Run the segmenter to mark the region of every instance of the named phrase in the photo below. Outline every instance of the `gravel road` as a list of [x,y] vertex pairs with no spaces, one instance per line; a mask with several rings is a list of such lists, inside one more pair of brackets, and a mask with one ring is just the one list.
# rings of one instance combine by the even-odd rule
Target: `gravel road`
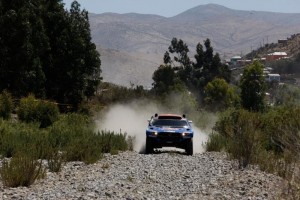
[[237,168],[235,162],[228,160],[224,154],[210,152],[188,156],[178,152],[167,151],[149,155],[140,154],[135,152],[124,152],[117,155],[111,155],[107,154],[103,159],[94,164],[89,165],[79,162],[72,162],[65,164],[61,172],[57,173],[47,173],[47,177],[34,183],[31,187],[6,188],[0,183],[0,195],[2,199],[31,199],[29,200],[40,199],[124,199],[128,200],[133,199],[157,199],[161,200],[168,199],[187,199],[185,200],[201,199],[277,199],[283,185],[283,180],[276,176],[259,171],[257,168],[253,167],[241,170]]

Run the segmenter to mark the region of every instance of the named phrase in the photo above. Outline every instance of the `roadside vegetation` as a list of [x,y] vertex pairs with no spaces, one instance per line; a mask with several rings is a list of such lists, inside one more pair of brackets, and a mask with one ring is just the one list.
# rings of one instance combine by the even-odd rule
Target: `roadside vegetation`
[[[45,170],[59,172],[64,162],[75,161],[81,161],[88,164],[93,163],[102,158],[104,153],[110,153],[115,154],[121,151],[127,150],[131,144],[128,140],[126,133],[118,133],[107,131],[96,132],[92,118],[86,115],[75,113],[59,113],[57,104],[52,103],[39,100],[32,96],[20,99],[20,104],[15,108],[18,112],[19,119],[11,119],[12,112],[8,109],[2,108],[8,105],[2,104],[0,106],[2,110],[7,110],[7,112],[2,114],[3,119],[0,119],[0,155],[4,158],[0,172],[4,184],[11,187],[24,186],[28,186],[33,183],[35,179],[44,177]],[[46,160],[47,165],[42,165],[42,160]],[[12,98],[7,100],[12,102]],[[7,120],[4,116],[9,116]]]
[[[240,104],[230,107],[219,113],[219,117],[215,125],[206,145],[207,151],[219,151],[226,152],[233,159],[237,160],[241,169],[250,165],[257,165],[263,170],[267,172],[279,175],[289,182],[289,190],[285,193],[283,198],[292,199],[299,199],[300,195],[299,187],[300,183],[299,163],[300,159],[300,117],[299,113],[300,109],[299,98],[300,92],[300,88],[292,85],[280,85],[277,83],[266,83],[262,75],[262,65],[256,62],[246,67],[240,81]],[[269,92],[269,96],[265,95]]]

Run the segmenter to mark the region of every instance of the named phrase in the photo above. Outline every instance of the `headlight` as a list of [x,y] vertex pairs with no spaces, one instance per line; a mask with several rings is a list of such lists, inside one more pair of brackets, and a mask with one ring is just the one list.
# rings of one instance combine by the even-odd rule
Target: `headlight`
[[151,132],[152,137],[153,136],[157,136],[159,134],[156,132]]
[[191,134],[189,133],[184,132],[183,134],[182,132],[182,135],[183,137],[188,136]]

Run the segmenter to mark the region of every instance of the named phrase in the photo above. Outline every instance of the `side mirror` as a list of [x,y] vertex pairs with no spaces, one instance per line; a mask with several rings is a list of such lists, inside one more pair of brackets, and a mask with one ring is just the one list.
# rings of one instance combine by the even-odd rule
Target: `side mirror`
[[194,122],[191,121],[187,121],[191,124]]

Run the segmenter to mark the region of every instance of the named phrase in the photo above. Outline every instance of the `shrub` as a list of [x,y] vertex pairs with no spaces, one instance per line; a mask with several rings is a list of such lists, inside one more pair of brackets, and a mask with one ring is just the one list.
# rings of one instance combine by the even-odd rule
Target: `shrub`
[[218,133],[212,133],[211,135],[210,133],[208,140],[206,144],[206,150],[209,151],[216,151],[221,152],[219,151],[225,150],[227,144],[226,139],[225,137]]
[[73,113],[61,116],[61,119],[56,122],[50,127],[47,141],[49,141],[49,145],[53,148],[57,149],[65,153],[66,161],[83,161],[86,163],[91,163],[95,162],[102,157],[102,153],[110,153],[118,151],[122,151],[127,150],[126,134],[116,134],[113,132],[109,132],[104,131],[96,133],[93,131],[95,130],[94,125],[90,119],[90,118],[84,115],[76,114]]
[[11,116],[11,112],[12,114],[14,103],[13,105],[13,100],[11,94],[6,91],[3,91],[0,95],[0,117],[2,117],[4,119],[9,119]]
[[300,106],[292,106],[271,107],[267,113],[252,112],[244,110],[228,110],[222,114],[219,120],[216,124],[215,129],[219,135],[212,135],[208,143],[208,148],[215,150],[221,149],[222,140],[218,137],[226,138],[225,149],[233,158],[238,159],[241,167],[245,167],[249,164],[258,164],[261,169],[274,173],[286,178],[296,180],[300,180],[300,175],[297,168],[300,156]]
[[64,115],[60,116],[59,120],[54,123],[50,128],[49,126],[49,131],[48,140],[51,147],[56,148],[62,149],[68,145],[71,141],[77,138],[83,139],[87,136],[93,133],[93,125],[91,120],[86,116],[78,114],[72,113]]
[[260,130],[260,122],[258,114],[246,111],[247,110],[240,110],[238,114],[238,118],[234,126],[234,132],[233,137],[228,143],[228,151],[232,156],[233,158],[238,159],[240,167],[245,167],[249,164],[255,162],[255,158],[257,154],[256,150],[260,148],[260,142],[258,138],[262,134]]
[[84,138],[75,138],[72,140],[70,142],[66,147],[65,149],[66,155],[66,160],[69,161],[82,161],[88,164],[94,163],[102,157],[101,146],[100,146],[98,138],[92,135],[88,135]]
[[42,165],[41,161],[38,161],[34,158],[29,155],[25,154],[16,154],[10,161],[4,160],[1,167],[0,172],[3,182],[4,185],[8,187],[14,187],[25,186],[27,187],[34,183],[35,180],[41,178],[45,175],[45,171]]
[[134,145],[136,140],[136,136],[128,136],[127,139],[127,143],[128,149],[129,151],[133,151],[134,149]]
[[37,112],[38,120],[40,123],[40,128],[44,128],[49,126],[53,124],[57,119],[58,121],[59,114],[59,110],[57,105],[51,102],[49,102],[39,101],[37,108]]
[[255,162],[257,154],[256,150],[260,148],[261,143],[260,138],[262,133],[260,129],[261,124],[260,120],[259,113],[255,113],[251,112],[241,109],[242,110],[228,110],[222,114],[220,120],[216,123],[215,130],[217,130],[220,135],[221,136],[210,138],[214,141],[210,141],[210,143],[220,145],[220,138],[224,138],[226,141],[226,150],[234,159],[238,159],[240,167],[244,167],[251,163]]
[[29,122],[33,122],[38,121],[37,111],[38,103],[38,102],[33,95],[29,95],[29,96],[20,100],[20,104],[18,109],[18,113],[17,113],[20,120],[28,123]]
[[265,134],[266,139],[265,146],[266,150],[274,152],[279,159],[288,165],[298,162],[300,157],[300,123],[300,106],[281,106],[272,109],[264,116],[263,127],[263,131]]
[[58,107],[55,103],[44,101],[38,100],[32,95],[27,96],[29,97],[23,98],[21,99],[18,111],[18,115],[20,120],[28,123],[31,122],[36,122],[40,123],[40,128],[44,128],[51,125],[55,121],[57,120],[59,115],[59,111]]
[[111,153],[116,151],[124,151],[128,149],[128,145],[126,141],[126,134],[122,134],[122,133],[115,134],[114,132],[106,131],[100,131],[102,132],[98,132],[98,137],[99,137],[102,148],[102,152],[105,153]]
[[5,157],[11,157],[17,152],[25,152],[39,154],[38,156],[42,156],[42,152],[44,148],[43,143],[44,145],[45,136],[44,131],[40,130],[37,124],[16,123],[2,120],[0,120],[0,153]]
[[63,153],[58,151],[59,150],[51,149],[52,148],[48,149],[47,156],[48,168],[50,172],[60,172],[62,166],[65,161],[64,155]]

